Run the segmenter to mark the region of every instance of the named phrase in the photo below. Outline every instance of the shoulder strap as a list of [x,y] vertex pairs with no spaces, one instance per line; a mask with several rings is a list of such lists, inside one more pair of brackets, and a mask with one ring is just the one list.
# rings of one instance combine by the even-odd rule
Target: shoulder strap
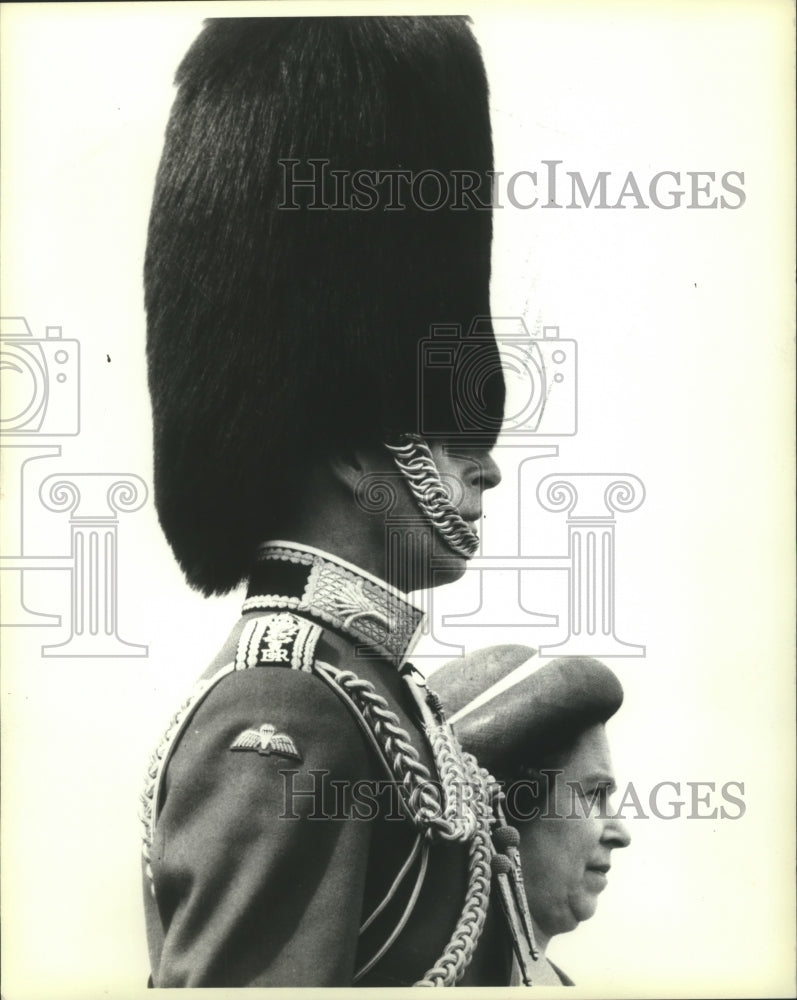
[[312,672],[316,647],[323,631],[321,627],[308,619],[287,611],[280,611],[256,616],[246,622],[238,642],[235,658],[235,669],[240,670],[260,666],[279,666]]

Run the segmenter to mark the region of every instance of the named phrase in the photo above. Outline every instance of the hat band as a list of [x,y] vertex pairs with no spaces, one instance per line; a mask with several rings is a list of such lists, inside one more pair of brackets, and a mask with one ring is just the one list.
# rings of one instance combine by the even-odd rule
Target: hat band
[[419,508],[446,544],[456,553],[466,558],[473,556],[479,546],[479,535],[462,517],[450,498],[448,490],[442,480],[428,444],[420,435],[407,433],[398,436],[395,443],[385,441],[385,446],[393,456],[394,462],[405,478]]

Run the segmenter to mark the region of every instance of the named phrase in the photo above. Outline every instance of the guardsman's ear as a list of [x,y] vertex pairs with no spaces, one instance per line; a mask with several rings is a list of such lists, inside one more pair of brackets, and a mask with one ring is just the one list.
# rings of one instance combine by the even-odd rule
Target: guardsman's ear
[[389,461],[381,448],[358,447],[338,451],[331,456],[328,461],[329,468],[335,480],[349,490],[354,490],[366,475],[378,472],[384,472],[389,466]]

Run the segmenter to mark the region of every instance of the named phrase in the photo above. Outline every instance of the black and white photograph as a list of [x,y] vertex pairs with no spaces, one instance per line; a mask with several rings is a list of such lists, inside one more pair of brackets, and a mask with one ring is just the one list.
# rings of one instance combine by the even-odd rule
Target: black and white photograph
[[416,986],[457,986],[473,997],[566,987],[578,998],[754,998],[795,996],[795,187],[794,4],[786,0],[467,3],[208,2],[0,3],[1,104],[0,303],[0,639],[2,643],[2,995],[5,1000],[129,999],[166,989],[360,988],[386,997]]

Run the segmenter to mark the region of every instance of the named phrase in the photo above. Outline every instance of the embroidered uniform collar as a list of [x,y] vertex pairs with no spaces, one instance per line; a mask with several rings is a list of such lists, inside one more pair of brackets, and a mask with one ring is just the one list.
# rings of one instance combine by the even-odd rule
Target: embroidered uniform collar
[[411,602],[404,593],[342,559],[312,547],[296,543],[278,540],[265,542],[258,548],[256,565],[252,573],[243,611],[294,609],[337,631],[353,638],[368,649],[358,651],[361,655],[375,652],[389,659],[397,666],[401,666],[419,639],[424,619],[424,612]]

